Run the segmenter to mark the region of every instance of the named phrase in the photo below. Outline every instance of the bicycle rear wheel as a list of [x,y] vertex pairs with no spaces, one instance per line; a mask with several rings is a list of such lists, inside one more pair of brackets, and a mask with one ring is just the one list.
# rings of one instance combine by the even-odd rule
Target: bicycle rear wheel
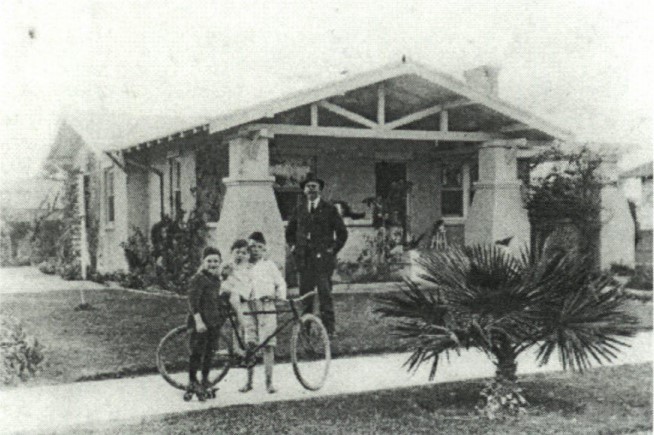
[[[188,386],[188,368],[190,352],[190,329],[185,325],[181,325],[168,332],[159,343],[156,353],[156,362],[159,373],[171,386],[185,391]],[[226,375],[233,360],[233,348],[231,336],[227,334],[226,328],[221,328],[212,360],[212,368],[209,378],[212,387],[220,382]]]
[[330,344],[327,332],[320,319],[314,315],[310,314],[305,314],[301,317],[299,322],[293,325],[291,336],[291,356],[293,369],[298,380],[304,388],[314,391],[319,389],[323,386],[328,374],[331,358],[331,353]]

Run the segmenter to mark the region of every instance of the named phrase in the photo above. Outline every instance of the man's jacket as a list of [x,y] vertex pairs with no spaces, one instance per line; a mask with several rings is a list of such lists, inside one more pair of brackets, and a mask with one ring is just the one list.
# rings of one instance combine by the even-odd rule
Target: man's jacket
[[321,198],[314,212],[309,212],[307,200],[303,201],[301,205],[296,208],[289,221],[286,230],[286,242],[294,248],[294,255],[299,267],[305,261],[305,256],[309,254],[332,259],[343,247],[348,237],[348,233],[343,221],[335,206]]

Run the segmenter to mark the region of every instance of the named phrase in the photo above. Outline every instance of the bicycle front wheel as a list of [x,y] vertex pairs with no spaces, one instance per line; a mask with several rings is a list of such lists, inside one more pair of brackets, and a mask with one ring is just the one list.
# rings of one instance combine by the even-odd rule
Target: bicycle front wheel
[[[171,386],[185,391],[188,386],[188,368],[190,352],[190,330],[185,324],[170,330],[159,343],[156,353],[156,362],[159,373]],[[233,349],[231,337],[227,335],[226,328],[221,328],[215,347],[215,352],[212,358],[211,370],[209,379],[212,387],[220,382],[226,375],[233,359]]]
[[330,344],[327,332],[320,319],[314,315],[310,314],[305,314],[301,317],[299,322],[293,325],[291,337],[291,356],[293,369],[298,380],[304,388],[314,391],[320,389],[324,384],[328,374],[331,358],[331,353]]

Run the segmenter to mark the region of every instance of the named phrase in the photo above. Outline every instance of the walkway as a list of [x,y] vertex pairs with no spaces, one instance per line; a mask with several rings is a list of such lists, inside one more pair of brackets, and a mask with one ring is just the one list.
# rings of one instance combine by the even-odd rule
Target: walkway
[[[182,413],[203,409],[224,407],[241,404],[255,404],[274,401],[300,400],[317,397],[405,387],[428,384],[427,378],[429,367],[423,367],[414,375],[408,374],[402,366],[407,354],[390,354],[377,356],[344,358],[333,361],[328,381],[324,388],[317,392],[304,391],[295,378],[290,364],[281,364],[275,367],[276,386],[280,392],[272,396],[264,392],[262,370],[257,368],[254,391],[243,395],[237,391],[244,379],[244,370],[232,370],[221,384],[218,398],[202,403],[195,400],[188,402],[182,401],[182,392],[172,388],[159,376],[147,376],[135,378],[69,384],[45,387],[19,388],[0,392],[0,433],[19,431],[41,431],[64,430],[71,426],[95,422],[108,422],[122,420],[130,420],[171,413]],[[439,366],[435,383],[493,376],[494,367],[481,352],[467,350],[459,356],[452,354],[449,362],[444,359]],[[644,332],[631,340],[632,347],[624,351],[616,364],[628,364],[652,361],[652,332]],[[561,370],[557,360],[544,367],[536,367],[531,353],[519,359],[519,371],[521,374]]]
[[59,275],[49,275],[41,273],[36,267],[10,267],[8,268],[0,268],[0,294],[21,293],[36,293],[53,291],[70,290],[76,291],[83,290],[92,290],[107,289],[104,285],[89,281],[69,281],[63,280]]

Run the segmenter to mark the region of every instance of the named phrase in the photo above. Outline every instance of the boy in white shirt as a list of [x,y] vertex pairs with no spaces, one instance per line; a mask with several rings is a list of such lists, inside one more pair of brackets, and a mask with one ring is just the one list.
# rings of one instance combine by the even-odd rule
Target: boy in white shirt
[[[287,286],[281,273],[273,261],[264,258],[266,247],[266,242],[262,232],[254,232],[249,236],[252,286],[253,291],[250,300],[246,303],[251,311],[276,311],[275,301],[286,299]],[[277,327],[277,313],[265,313],[267,314],[244,315],[246,342],[250,344],[260,343],[273,334]],[[277,392],[272,383],[272,378],[274,363],[274,351],[277,338],[273,337],[265,346],[263,352],[267,392],[273,393]],[[249,367],[248,371],[247,384],[239,391],[244,392],[252,390],[254,367]]]

